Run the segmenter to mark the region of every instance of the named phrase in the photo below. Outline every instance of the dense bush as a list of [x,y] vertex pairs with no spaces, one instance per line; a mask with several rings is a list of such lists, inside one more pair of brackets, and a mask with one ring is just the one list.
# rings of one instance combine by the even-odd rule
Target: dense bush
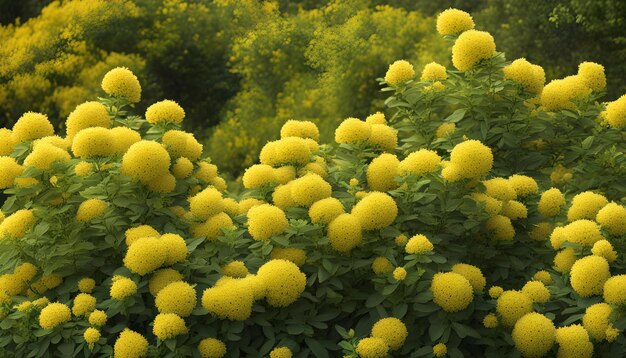
[[179,130],[186,113],[176,102],[165,100],[150,105],[141,117],[131,107],[140,100],[141,86],[133,73],[121,67],[108,71],[100,84],[107,96],[77,106],[67,119],[65,137],[59,137],[45,115],[27,111],[11,129],[0,129],[0,186],[10,196],[3,205],[0,226],[1,297],[0,354],[7,356],[189,356],[212,357],[251,355],[273,357],[500,356],[623,356],[626,351],[624,307],[626,299],[623,253],[626,216],[619,179],[624,169],[623,157],[626,96],[608,104],[598,102],[606,83],[602,65],[583,62],[577,74],[545,85],[544,70],[523,60],[507,61],[489,33],[476,30],[469,14],[454,9],[440,14],[436,29],[452,43],[452,68],[429,62],[419,74],[407,60],[392,62],[381,82],[390,116],[375,112],[363,120],[347,117],[334,131],[334,143],[322,144],[319,128],[311,121],[286,121],[280,129],[280,139],[264,143],[257,163],[244,172],[242,193],[231,191],[192,134]]

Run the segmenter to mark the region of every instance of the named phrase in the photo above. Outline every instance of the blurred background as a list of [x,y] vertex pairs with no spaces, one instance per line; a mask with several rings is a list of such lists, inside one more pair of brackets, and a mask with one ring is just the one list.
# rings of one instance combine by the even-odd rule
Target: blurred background
[[626,91],[626,0],[521,0],[511,1],[477,0],[453,1],[412,0],[371,1],[367,0],[290,0],[268,1],[238,0],[84,0],[80,1],[0,0],[0,127],[10,127],[26,111],[44,112],[60,130],[74,106],[101,95],[100,80],[107,71],[116,66],[126,66],[136,73],[142,84],[142,101],[136,109],[140,115],[152,103],[162,99],[171,99],[180,103],[186,111],[185,128],[203,140],[206,152],[223,172],[236,176],[254,162],[262,145],[277,136],[281,125],[288,119],[312,120],[319,125],[323,141],[328,140],[339,121],[350,116],[362,118],[384,108],[376,79],[383,76],[389,64],[398,59],[410,60],[418,72],[423,65],[434,60],[448,66],[450,44],[435,32],[435,18],[440,11],[453,7],[471,12],[478,29],[492,32],[499,51],[505,52],[508,60],[523,57],[544,67],[548,80],[575,74],[580,61],[593,61],[605,65],[608,81],[607,100],[614,100]]

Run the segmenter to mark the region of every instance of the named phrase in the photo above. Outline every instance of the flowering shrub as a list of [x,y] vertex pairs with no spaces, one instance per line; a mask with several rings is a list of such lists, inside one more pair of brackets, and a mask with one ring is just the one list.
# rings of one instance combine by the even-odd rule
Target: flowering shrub
[[101,82],[106,96],[78,106],[68,117],[66,137],[58,136],[44,114],[27,112],[9,129],[1,129],[0,186],[8,196],[0,214],[0,353],[4,356],[110,356],[118,357],[171,356],[369,357],[404,356],[562,356],[623,355],[626,351],[624,307],[626,298],[623,251],[626,215],[619,178],[623,171],[621,122],[625,121],[620,100],[607,104],[597,102],[605,79],[598,64],[583,64],[578,75],[545,85],[541,68],[521,60],[507,62],[489,34],[475,29],[470,15],[459,10],[441,13],[437,27],[453,44],[453,71],[430,62],[419,77],[409,61],[393,62],[383,82],[393,116],[376,113],[363,120],[349,117],[335,129],[335,143],[321,144],[317,125],[307,121],[286,121],[278,139],[264,144],[257,163],[245,171],[242,192],[220,177],[218,168],[202,155],[203,147],[192,134],[180,130],[186,111],[168,99],[149,106],[144,116],[133,114],[142,87],[132,71],[116,67]]

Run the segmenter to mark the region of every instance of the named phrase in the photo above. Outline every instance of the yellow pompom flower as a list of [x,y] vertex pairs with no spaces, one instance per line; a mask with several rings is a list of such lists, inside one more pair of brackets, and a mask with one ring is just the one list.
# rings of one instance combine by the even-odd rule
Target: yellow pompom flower
[[544,270],[540,271],[536,272],[533,277],[534,280],[542,282],[545,285],[550,285],[554,282],[549,272]]
[[438,171],[441,161],[441,157],[434,151],[425,149],[421,149],[411,153],[403,160],[399,164],[397,170],[400,175],[405,175],[410,173],[419,176],[428,173]]
[[292,358],[292,354],[291,350],[287,347],[275,347],[270,353],[270,358]]
[[493,299],[495,299],[499,298],[502,293],[504,292],[503,288],[499,286],[492,286],[488,291],[489,296]]
[[436,129],[435,133],[435,137],[438,139],[444,138],[449,136],[455,132],[456,128],[456,124],[454,123],[443,123]]
[[620,129],[626,126],[626,95],[623,95],[616,100],[607,104],[604,112],[603,113],[604,120],[606,121],[609,126]]
[[537,207],[540,214],[549,217],[553,217],[558,215],[565,204],[565,198],[563,194],[559,189],[555,188],[550,189],[545,191],[542,194]]
[[38,272],[37,268],[33,264],[26,262],[25,262],[16,267],[14,271],[14,275],[23,281],[29,281],[33,279],[37,273]]
[[385,114],[381,112],[377,112],[375,113],[370,115],[366,118],[365,122],[372,125],[375,124],[387,124],[387,121],[385,117]]
[[272,201],[274,205],[284,210],[293,207],[297,206],[293,199],[291,195],[291,182],[286,184],[277,186],[272,194]]
[[371,337],[360,339],[357,345],[355,350],[359,357],[364,358],[383,358],[388,356],[389,347],[385,341],[381,338]]
[[491,149],[480,142],[476,140],[467,140],[455,146],[452,151],[450,157],[450,162],[449,167],[453,167],[462,178],[477,179],[487,174],[491,169],[493,165],[493,155]]
[[393,153],[397,146],[398,137],[397,136],[397,131],[393,128],[387,125],[383,124],[371,124],[371,133],[368,139],[369,144],[386,152]]
[[596,221],[606,230],[611,234],[618,236],[626,234],[626,207],[617,204],[613,202],[606,205],[601,209],[598,212],[596,216]]
[[74,171],[76,175],[82,177],[86,176],[90,174],[94,171],[94,166],[92,163],[81,161],[75,166]]
[[103,311],[99,310],[95,310],[89,314],[88,320],[89,322],[92,326],[100,327],[105,325],[107,320],[107,314]]
[[287,137],[276,141],[273,147],[274,160],[270,163],[263,163],[261,164],[278,165],[287,165],[291,164],[298,165],[304,165],[311,161],[311,150],[309,147],[307,140],[297,137]]
[[102,200],[98,199],[88,199],[81,203],[77,211],[76,216],[76,220],[80,222],[84,222],[92,220],[99,217],[103,215],[105,211],[108,207],[108,203]]
[[510,184],[508,180],[503,178],[493,178],[482,182],[486,189],[485,194],[493,198],[504,201],[516,199],[516,192]]
[[532,358],[536,358],[543,357],[552,347],[555,341],[556,329],[552,321],[542,314],[533,312],[525,315],[516,322],[511,335],[517,349],[521,352],[523,357]]
[[415,74],[415,71],[412,64],[405,60],[397,60],[389,66],[384,79],[387,84],[394,86],[408,81],[414,78]]
[[279,184],[286,184],[296,178],[296,171],[295,167],[291,166],[281,166],[283,167],[275,168],[273,169],[274,173],[275,181]]
[[510,200],[505,202],[502,209],[502,214],[512,220],[516,220],[520,219],[527,218],[528,214],[528,210],[526,206],[522,203],[518,201],[514,200]]
[[480,269],[478,267],[467,264],[459,263],[452,266],[451,271],[461,275],[467,279],[471,285],[475,293],[482,292],[486,284],[486,280]]
[[508,217],[501,215],[495,215],[487,220],[485,223],[485,228],[487,232],[489,237],[497,241],[508,241],[512,240],[515,236],[515,230],[510,219]]
[[405,245],[405,252],[408,254],[423,254],[429,252],[431,252],[434,248],[433,244],[430,241],[425,235],[417,234],[419,235],[415,235],[408,240]]
[[518,197],[525,197],[531,194],[538,193],[538,184],[533,178],[528,176],[515,174],[509,177],[508,181]]
[[145,184],[150,191],[158,193],[170,193],[175,189],[176,185],[176,178],[171,174],[167,173],[163,175],[145,183]]
[[80,293],[75,297],[74,302],[72,309],[72,313],[76,316],[85,316],[94,310],[96,305],[96,298],[89,294],[84,293]]
[[610,276],[609,265],[606,259],[600,256],[590,255],[582,258],[576,261],[571,268],[570,275],[570,284],[575,292],[582,297],[590,297],[590,296],[602,294],[604,284]]
[[539,223],[534,225],[534,226],[529,234],[529,235],[533,240],[540,241],[546,240],[549,237],[553,230],[553,226],[551,223],[547,222],[541,222]]
[[591,250],[592,254],[598,256],[603,257],[610,263],[614,262],[617,258],[617,253],[614,249],[610,242],[606,240],[600,240],[595,242]]
[[166,286],[158,291],[155,300],[155,305],[160,313],[174,313],[182,317],[188,317],[196,306],[196,292],[194,288],[186,282],[180,281],[176,281],[170,283]]
[[319,141],[319,130],[315,123],[308,121],[289,120],[281,127],[280,134],[281,138],[292,137],[309,138],[315,141]]
[[152,141],[140,141],[132,145],[124,155],[122,161],[122,173],[145,184],[169,173],[169,169],[171,162],[169,154],[159,143]]
[[542,304],[547,302],[550,298],[550,292],[541,281],[528,281],[522,288],[521,292],[533,300],[533,302]]
[[577,100],[581,100],[589,96],[591,90],[586,85],[584,79],[580,76],[569,76],[562,79],[553,80],[546,85],[543,90],[540,97],[540,102],[544,109],[550,111],[565,109],[575,109],[576,107],[573,101]]
[[133,272],[142,276],[154,271],[164,264],[167,257],[166,247],[162,243],[160,240],[152,237],[143,237],[136,240],[128,249],[123,261],[125,266]]
[[285,260],[270,260],[259,268],[257,274],[257,278],[262,282],[266,289],[265,296],[267,303],[274,307],[284,307],[288,306],[297,300],[304,291],[306,284],[306,277],[293,262]]
[[533,93],[539,93],[542,91],[545,81],[545,72],[540,66],[534,65],[523,58],[521,58],[514,61],[509,65],[503,68],[504,76],[505,79],[509,79],[518,83],[526,90]]
[[252,286],[241,280],[232,279],[216,286],[204,290],[202,298],[202,306],[208,311],[221,319],[226,319],[242,321],[248,319],[252,312],[252,307],[254,300],[254,294]]
[[402,281],[406,278],[407,274],[407,272],[405,268],[401,267],[396,267],[398,268],[395,268],[392,274],[394,280],[398,281]]
[[594,346],[590,341],[588,332],[579,324],[557,328],[555,339],[559,346],[557,357],[560,358],[578,357],[583,358],[592,358]]
[[220,358],[224,357],[227,351],[226,345],[221,341],[215,338],[204,338],[198,345],[198,350],[202,358]]
[[126,298],[135,294],[137,290],[137,286],[135,282],[129,278],[122,276],[117,275],[112,278],[112,285],[110,289],[110,295],[112,299],[118,300],[122,300]]
[[310,173],[302,177],[290,182],[291,194],[291,198],[293,199],[294,203],[300,206],[309,207],[314,203],[320,200],[330,197],[332,190],[332,186],[320,176],[316,174]]
[[19,164],[18,164],[14,158],[6,156],[2,156],[0,159],[0,189],[4,189],[12,187],[14,184],[15,178],[23,174],[24,168]]
[[54,129],[46,115],[34,112],[26,112],[17,120],[12,129],[13,143],[20,143],[54,135]]
[[339,200],[335,198],[329,197],[315,202],[311,206],[308,213],[312,223],[317,223],[327,225],[338,216],[346,212],[345,211],[343,205]]
[[599,226],[594,222],[590,220],[576,220],[563,228],[562,233],[567,241],[589,247],[593,246],[598,241],[603,239]]
[[439,81],[446,80],[448,77],[445,66],[439,64],[435,62],[431,62],[426,64],[421,74],[420,80],[425,81]]
[[253,238],[258,241],[267,241],[270,237],[278,235],[285,231],[289,225],[285,213],[279,208],[275,206],[267,204],[260,205],[250,209],[247,214],[248,220],[248,231]]
[[155,103],[148,107],[145,114],[146,121],[151,124],[164,123],[168,123],[168,122],[180,124],[183,120],[185,116],[185,112],[181,106],[174,101],[170,100],[164,100]]
[[[202,161],[198,163],[198,168],[194,175],[194,177],[198,179],[206,182],[210,182],[216,178],[218,174],[218,169],[216,165]],[[185,156],[193,161],[194,159],[188,156]]]
[[290,261],[300,267],[306,262],[307,256],[306,251],[301,249],[293,248],[284,248],[274,247],[270,255],[270,259],[281,259]]
[[136,75],[128,69],[124,67],[116,67],[105,74],[102,80],[101,86],[105,93],[114,97],[121,97],[126,99],[132,103],[136,103],[140,101],[141,95],[141,87]]
[[610,324],[609,325],[605,332],[607,342],[611,343],[613,342],[620,336],[621,332],[620,330],[612,326],[614,325]]
[[488,313],[483,319],[483,326],[486,328],[494,328],[498,326],[499,325],[499,321],[497,316],[495,314],[491,313]]
[[385,153],[373,159],[367,168],[366,177],[367,175],[367,182],[370,188],[375,191],[386,192],[394,189],[398,187],[400,184],[394,181],[394,177],[398,175],[398,167],[400,163],[396,156],[392,154]]
[[577,259],[574,249],[570,247],[561,250],[555,255],[554,260],[554,265],[557,271],[561,273],[565,273],[569,271],[574,263]]
[[152,274],[148,284],[150,293],[156,297],[161,290],[170,284],[174,282],[182,281],[183,277],[179,272],[175,270],[170,268],[158,270]]
[[120,333],[120,334],[114,345],[114,358],[142,358],[147,356],[149,342],[142,335],[127,328]]
[[194,237],[204,237],[210,241],[215,240],[217,237],[223,235],[222,230],[230,230],[233,226],[233,222],[229,215],[223,212],[222,212],[208,218],[205,222],[191,226],[191,232]]
[[332,247],[337,251],[347,253],[361,243],[362,239],[362,227],[360,221],[356,216],[346,213],[338,216],[330,222],[327,229],[328,231],[327,236]]
[[351,214],[359,220],[361,227],[365,230],[380,230],[386,228],[394,222],[398,213],[398,208],[396,203],[392,197],[385,193],[379,192],[371,192],[364,198],[355,205],[352,209]]
[[66,127],[66,132],[67,138],[71,139],[79,132],[84,129],[92,127],[99,127],[108,128],[112,125],[112,121],[105,106],[99,102],[95,101],[90,101],[78,105],[69,115],[65,123]]
[[380,275],[389,273],[393,271],[393,267],[391,263],[386,257],[381,256],[374,258],[372,265],[372,270],[375,274]]
[[577,194],[572,200],[571,205],[566,216],[570,222],[581,219],[586,219],[593,220],[596,218],[598,211],[608,204],[608,201],[605,196],[588,191]]
[[34,167],[41,170],[50,170],[53,164],[54,163],[59,162],[63,163],[69,161],[71,157],[67,151],[48,143],[39,143],[33,150],[24,160],[23,164],[27,167]]
[[39,325],[44,329],[52,329],[66,322],[70,321],[71,317],[71,313],[70,309],[67,305],[60,303],[51,303],[42,309],[39,318]]
[[175,177],[179,179],[183,179],[189,177],[193,170],[193,163],[188,159],[184,157],[179,157],[175,162],[172,168],[172,172]]
[[125,241],[127,246],[131,246],[134,242],[140,238],[147,237],[159,238],[161,236],[159,232],[151,226],[147,225],[142,225],[135,227],[125,230]]
[[367,141],[371,135],[371,124],[360,120],[356,118],[347,118],[338,126],[335,132],[335,141],[340,144],[350,144]]
[[[165,132],[161,140],[164,148],[165,148],[172,158],[185,157],[192,161],[195,161],[202,155],[203,145],[199,143],[191,133],[179,130],[170,130]],[[204,178],[205,181],[208,181],[217,175],[217,169],[215,166],[215,173],[211,173],[208,178]]]
[[587,87],[594,91],[598,92],[604,90],[607,82],[605,74],[604,67],[600,64],[592,62],[581,62],[578,67],[578,71],[577,75],[581,77],[586,87]]
[[277,181],[274,169],[270,166],[265,164],[256,164],[246,169],[246,170],[242,178],[242,181],[245,188],[250,189],[259,188],[277,182]]
[[185,322],[181,317],[173,313],[159,313],[155,318],[153,326],[153,333],[158,339],[163,340],[171,339],[188,332]]
[[54,136],[49,136],[38,139],[34,141],[33,140],[32,147],[33,149],[39,145],[43,143],[51,144],[52,145],[57,147],[61,149],[67,150],[71,144],[71,140],[69,140],[66,138],[62,138],[56,135],[52,135]]
[[222,195],[216,188],[208,187],[194,196],[188,199],[191,214],[196,218],[201,220],[205,220],[214,215],[223,211],[224,207]]
[[405,324],[400,319],[391,317],[378,320],[372,327],[371,336],[375,338],[380,338],[384,340],[392,351],[400,349],[405,342],[408,335],[408,331]]
[[606,331],[609,327],[610,324],[609,319],[613,310],[609,304],[603,302],[601,303],[597,303],[587,307],[584,315],[582,319],[583,326],[596,341],[601,341],[606,339]]
[[533,311],[533,302],[531,298],[519,291],[515,291],[509,290],[510,291],[505,291],[498,297],[496,307],[497,312],[500,314],[503,326],[512,327],[521,317]]
[[11,130],[4,128],[0,128],[0,156],[9,156],[13,151],[16,143],[13,137],[13,134]]
[[86,343],[88,343],[89,349],[93,349],[94,345],[94,344],[98,342],[101,336],[101,334],[99,330],[95,328],[90,327],[85,330],[83,337]]
[[433,355],[436,357],[442,357],[446,355],[447,353],[447,346],[443,343],[439,343],[434,346],[433,347]]
[[450,8],[440,13],[437,18],[436,27],[438,33],[442,35],[455,35],[474,28],[474,22],[470,14],[464,11],[458,9]]
[[467,71],[471,69],[482,60],[492,57],[496,51],[496,45],[494,39],[488,32],[473,30],[469,30],[462,33],[455,42],[452,48],[452,62],[455,68],[461,71]]
[[473,299],[473,288],[469,281],[463,276],[454,272],[449,272],[445,273],[436,273],[433,278],[430,289],[433,295],[433,302],[441,307],[445,312],[456,312],[461,311],[468,307]]
[[166,258],[164,264],[167,265],[172,265],[179,262],[183,262],[187,258],[188,252],[185,240],[179,235],[175,234],[168,233],[161,236],[160,240],[166,251]]
[[606,280],[604,284],[603,291],[603,297],[605,302],[609,304],[618,305],[622,305],[626,304],[626,275],[616,275]]
[[18,239],[24,237],[32,228],[38,219],[33,215],[33,210],[21,209],[6,217],[0,224],[0,239],[7,238]]
[[236,260],[230,262],[222,267],[222,270],[226,276],[237,278],[241,278],[245,277],[250,273],[246,267],[244,262]]
[[109,131],[113,137],[113,152],[116,154],[123,154],[134,144],[141,141],[141,136],[138,132],[126,127],[121,126],[110,129]]

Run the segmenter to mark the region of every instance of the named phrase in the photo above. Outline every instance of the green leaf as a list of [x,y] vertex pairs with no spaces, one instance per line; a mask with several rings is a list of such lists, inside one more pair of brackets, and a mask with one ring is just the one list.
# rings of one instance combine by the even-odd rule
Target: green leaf
[[443,121],[447,122],[454,123],[458,122],[463,119],[467,110],[463,108],[461,109],[459,109],[454,112]]
[[306,337],[305,336],[305,341],[307,345],[311,350],[315,356],[315,357],[320,358],[325,358],[329,357],[327,349],[326,349],[316,340],[312,338]]

